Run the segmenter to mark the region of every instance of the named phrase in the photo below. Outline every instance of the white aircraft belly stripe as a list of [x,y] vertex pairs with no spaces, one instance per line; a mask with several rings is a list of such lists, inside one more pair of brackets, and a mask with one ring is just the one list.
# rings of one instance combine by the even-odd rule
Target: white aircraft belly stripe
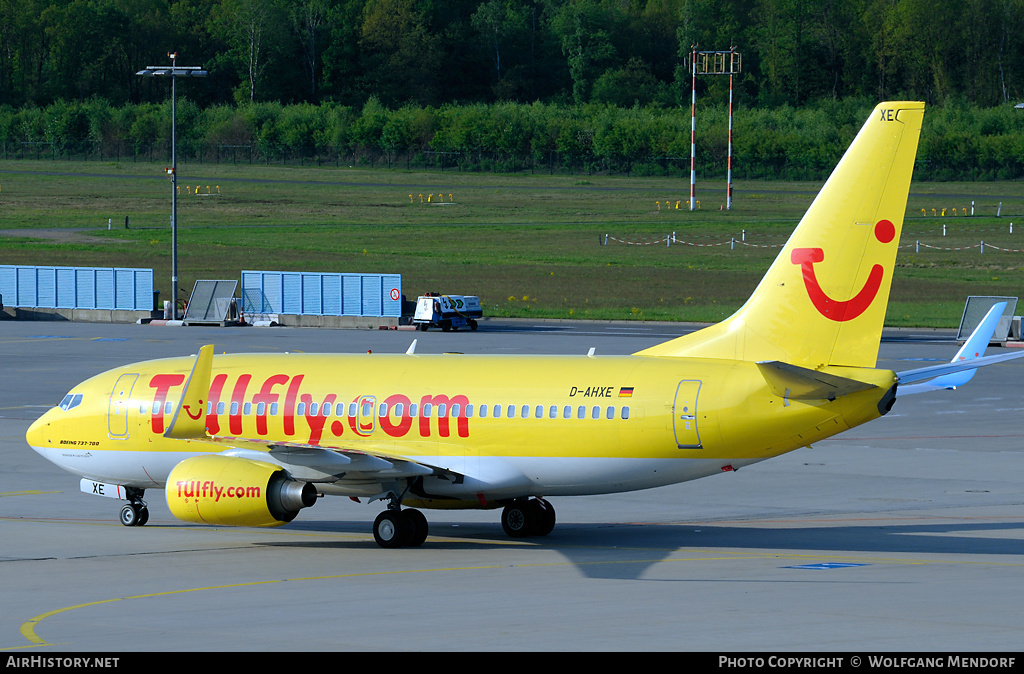
[[[550,496],[612,493],[657,487],[695,479],[756,463],[750,459],[668,459],[528,457],[481,457],[455,464],[450,456],[416,457],[425,464],[441,466],[463,473],[464,478],[459,484],[441,476],[424,478],[424,488],[429,494],[441,497],[471,498],[481,492],[492,498],[502,498],[511,493],[522,494],[524,484],[533,495]],[[142,488],[162,488],[171,469],[183,460],[206,452],[153,452],[130,450],[77,451],[31,446],[34,450],[63,469],[84,478]],[[329,487],[332,493],[347,494],[343,479]],[[377,482],[370,473],[360,477],[360,482]],[[288,467],[268,455],[265,461]],[[352,492],[355,496],[366,492],[361,487]]]

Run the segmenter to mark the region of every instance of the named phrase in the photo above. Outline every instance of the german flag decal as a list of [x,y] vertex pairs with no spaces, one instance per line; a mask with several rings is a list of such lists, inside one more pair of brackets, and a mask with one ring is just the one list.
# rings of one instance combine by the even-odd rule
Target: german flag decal
[[619,397],[631,397],[633,393],[633,387],[621,387],[619,393]]

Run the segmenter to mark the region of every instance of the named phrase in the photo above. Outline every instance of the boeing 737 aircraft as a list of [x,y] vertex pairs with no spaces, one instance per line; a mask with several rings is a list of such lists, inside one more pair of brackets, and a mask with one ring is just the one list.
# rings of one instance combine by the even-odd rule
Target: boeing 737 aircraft
[[[971,370],[1009,356],[980,357],[898,374],[875,366],[924,110],[922,102],[885,102],[876,107],[749,300],[724,322],[627,356],[545,356],[233,354],[215,356],[209,344],[193,356],[139,362],[102,373],[74,387],[60,403],[31,425],[26,440],[37,453],[81,478],[82,491],[122,498],[121,523],[141,526],[148,518],[144,491],[163,488],[172,514],[184,521],[217,525],[274,526],[286,523],[325,494],[386,501],[373,526],[374,538],[383,548],[422,545],[429,529],[419,508],[502,508],[501,523],[509,536],[537,536],[551,533],[556,515],[545,497],[619,492],[663,486],[736,469],[803,447],[888,413],[900,385]],[[945,388],[955,380],[941,379],[933,388]]]

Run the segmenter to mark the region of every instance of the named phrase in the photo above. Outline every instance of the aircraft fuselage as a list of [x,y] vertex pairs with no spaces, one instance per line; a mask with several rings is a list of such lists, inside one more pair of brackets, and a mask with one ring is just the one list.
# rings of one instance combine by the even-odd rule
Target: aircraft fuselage
[[[856,369],[854,376],[878,387],[834,400],[792,401],[774,394],[754,362],[646,357],[472,356],[253,354],[215,356],[205,410],[183,409],[195,419],[204,411],[209,436],[232,439],[231,446],[284,444],[337,447],[401,457],[442,469],[424,477],[416,495],[481,503],[529,495],[597,494],[660,486],[741,467],[804,446],[880,416],[879,403],[893,383],[892,371]],[[195,359],[173,358],[137,363],[95,376],[69,392],[83,397],[72,409],[54,408],[31,427],[29,443],[49,460],[85,478],[143,489],[163,487],[172,468],[186,457],[217,452],[209,443],[163,437]],[[326,493],[356,496],[376,494],[387,474],[362,475],[356,466],[340,466],[338,473],[306,476]],[[445,469],[461,476],[457,481],[444,474]],[[846,375],[844,368],[826,368]]]

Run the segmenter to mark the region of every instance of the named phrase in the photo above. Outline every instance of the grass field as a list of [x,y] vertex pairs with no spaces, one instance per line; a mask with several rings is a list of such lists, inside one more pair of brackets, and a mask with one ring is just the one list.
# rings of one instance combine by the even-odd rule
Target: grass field
[[[739,307],[752,291],[818,190],[820,183],[737,182],[732,211],[724,211],[725,181],[699,182],[700,211],[687,210],[688,184],[677,179],[592,176],[511,175],[207,164],[178,166],[179,284],[188,291],[196,279],[238,278],[242,269],[400,273],[409,298],[426,291],[480,295],[486,315],[717,322]],[[170,296],[170,183],[162,164],[0,160],[0,264],[153,267],[162,300]],[[886,324],[896,326],[956,327],[967,295],[1020,295],[1024,282],[1024,184],[992,183],[913,183]],[[665,245],[674,231],[676,244]]]

